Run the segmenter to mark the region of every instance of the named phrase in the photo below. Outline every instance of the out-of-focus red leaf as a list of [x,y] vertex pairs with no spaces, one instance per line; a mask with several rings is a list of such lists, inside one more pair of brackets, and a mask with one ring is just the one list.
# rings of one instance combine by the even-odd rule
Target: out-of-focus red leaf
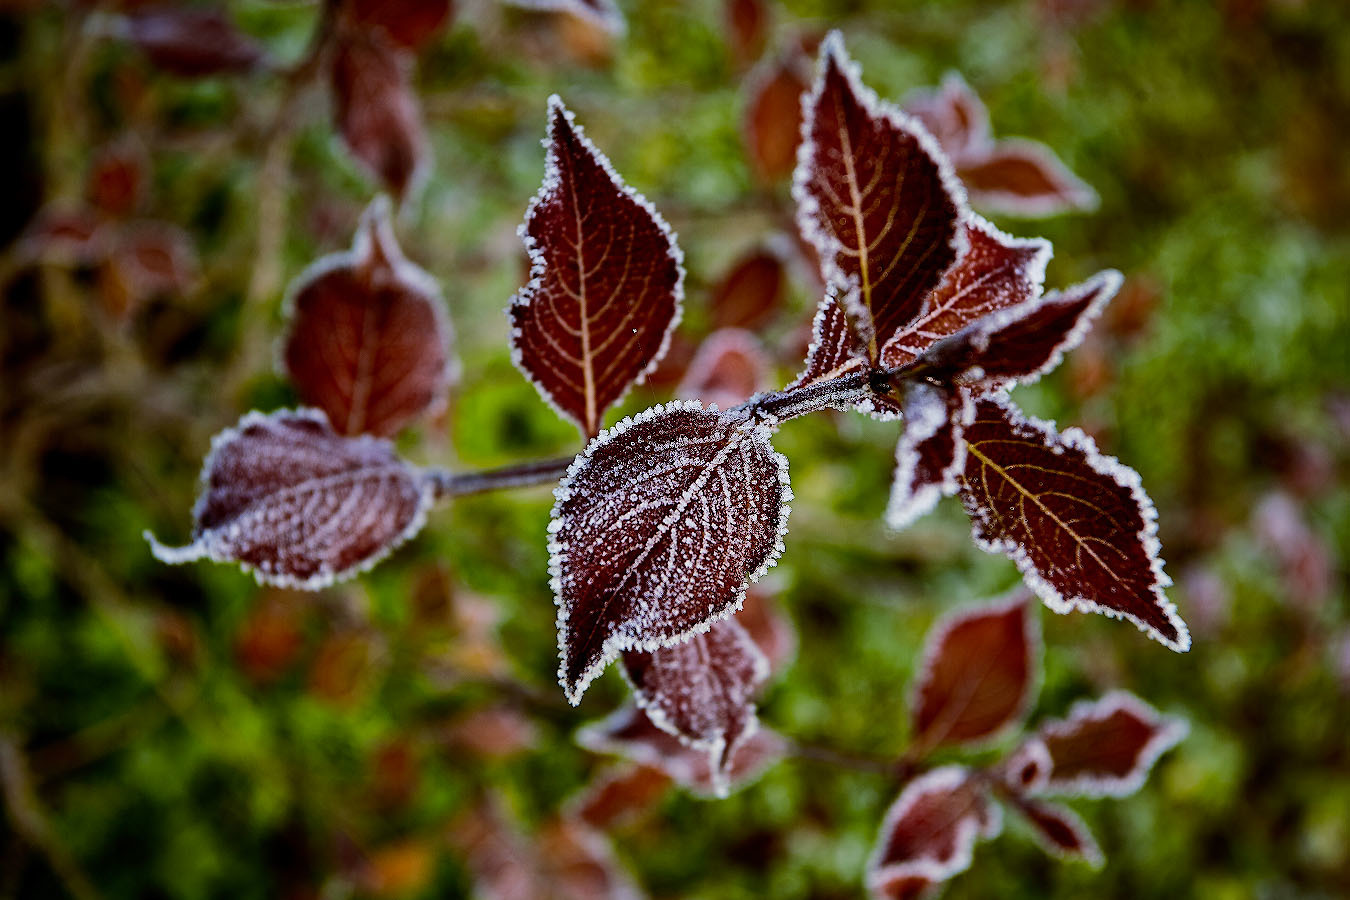
[[690,363],[684,379],[675,390],[677,398],[699,400],[723,410],[729,409],[765,389],[768,383],[770,363],[759,340],[750,332],[736,328],[725,328],[711,334],[704,340]]
[[345,0],[344,12],[353,23],[382,28],[396,44],[418,51],[439,34],[452,18],[454,7],[452,0]]
[[1099,204],[1096,192],[1074,174],[1044,144],[1023,140],[1000,140],[984,158],[965,162],[957,172],[971,194],[971,202],[981,208],[1016,216],[1046,216],[1069,210],[1092,210]]
[[69,267],[93,265],[103,260],[112,247],[113,228],[92,211],[81,207],[71,208],[54,206],[43,209],[27,227],[17,246],[17,256],[26,261]]
[[1040,648],[1038,631],[1028,592],[1020,589],[1007,601],[952,613],[933,628],[928,638],[911,705],[913,745],[927,752],[943,746],[967,745],[991,740],[1022,720],[1032,695]]
[[397,198],[403,199],[419,186],[427,167],[428,147],[420,107],[410,80],[413,59],[379,29],[349,27],[340,29],[333,51],[330,73],[336,128],[350,153]]
[[728,44],[737,65],[743,68],[750,65],[760,58],[766,46],[773,17],[767,0],[724,0],[724,15]]
[[600,829],[609,828],[632,820],[655,805],[668,792],[672,779],[659,768],[645,765],[625,764],[603,773],[592,780],[568,805],[568,814]]
[[371,798],[379,809],[387,813],[405,807],[416,795],[421,783],[421,761],[418,749],[411,741],[403,737],[396,737],[377,747],[370,761],[370,788]]
[[235,661],[246,677],[257,685],[265,685],[275,682],[290,669],[304,643],[303,620],[306,607],[303,599],[289,592],[268,590],[260,595],[253,609],[236,633],[233,642],[233,653]]
[[339,433],[390,436],[414,420],[435,415],[444,407],[452,370],[448,353],[451,333],[436,280],[404,257],[394,235],[387,202],[376,200],[362,216],[351,250],[322,258],[297,277],[290,290],[291,325],[283,350],[284,366],[302,401],[323,409]]
[[1050,773],[1042,788],[1046,793],[1067,793],[1091,796],[1125,796],[1138,790],[1159,756],[1179,742],[1188,730],[1183,720],[1163,716],[1131,693],[1115,690],[1098,700],[1076,704],[1064,720],[1046,722],[1037,729],[1037,736],[1044,744],[1052,762]]
[[785,460],[773,450],[766,427],[746,418],[708,411],[695,402],[654,407],[600,435],[574,463],[557,489],[550,527],[550,566],[559,613],[560,681],[571,703],[578,703],[587,686],[622,650],[663,648],[677,644],[739,607],[748,583],[761,576],[781,552],[789,491]]
[[963,160],[977,158],[988,151],[992,143],[988,113],[982,101],[958,73],[952,72],[945,76],[940,88],[916,90],[906,97],[903,107],[906,112],[918,119],[928,130],[956,165],[960,166]]
[[105,308],[114,318],[126,320],[147,300],[155,296],[181,293],[191,289],[198,276],[198,262],[195,249],[187,232],[176,226],[160,222],[136,222],[116,230],[100,281]]
[[697,352],[700,345],[681,330],[677,329],[672,332],[667,351],[661,358],[656,366],[645,378],[644,384],[651,389],[657,391],[673,391],[684,378],[689,366]]
[[1276,491],[1268,494],[1259,502],[1252,516],[1252,528],[1259,543],[1278,560],[1288,600],[1305,609],[1318,609],[1332,591],[1335,577],[1332,553],[1326,544],[1307,523],[1298,503],[1287,493]]
[[155,66],[173,75],[190,78],[247,72],[260,67],[267,58],[261,46],[239,31],[222,10],[181,5],[149,7],[133,11],[125,19],[127,36]]
[[791,661],[797,651],[797,632],[794,624],[781,609],[781,605],[769,593],[759,586],[752,586],[748,589],[742,609],[736,614],[735,619],[749,634],[768,660],[771,673],[781,672]]
[[120,218],[129,216],[136,211],[144,195],[148,163],[143,149],[128,139],[104,147],[96,154],[87,177],[86,192],[89,203],[104,214]]
[[969,867],[977,839],[995,837],[1001,829],[1000,809],[989,799],[985,788],[966,770],[957,766],[946,766],[929,772],[910,782],[887,811],[867,871],[866,882],[873,895],[879,898],[914,897],[929,885],[942,882]]
[[1058,804],[1024,797],[1015,797],[1012,804],[1022,815],[1029,825],[1039,844],[1049,853],[1059,858],[1084,860],[1094,867],[1099,867],[1103,861],[1101,852],[1091,832],[1083,821],[1072,811]]
[[1048,423],[1026,418],[1005,396],[978,399],[974,421],[964,430],[968,456],[959,495],[972,521],[975,543],[988,552],[1004,552],[1018,565],[1027,583],[1050,608],[1060,613],[1075,609],[1126,618],[1167,647],[1182,652],[1190,647],[1190,635],[1163,591],[1170,584],[1158,555],[1155,509],[1142,490],[1137,473],[1098,451],[1090,437],[1075,428],[1059,433]]
[[577,424],[588,438],[598,435],[605,411],[657,364],[680,317],[684,273],[681,253],[667,224],[648,202],[625,185],[600,151],[587,139],[557,96],[550,98],[545,180],[527,212],[523,235],[533,263],[530,282],[511,301],[513,361],[560,413]]
[[174,564],[203,559],[239,562],[262,581],[280,586],[315,590],[369,567],[420,529],[432,500],[431,483],[396,456],[390,443],[370,437],[345,438],[334,433],[321,412],[284,410],[268,415],[248,413],[236,427],[216,436],[204,468],[204,486],[195,508],[194,542],[182,548],[165,547],[146,534],[159,560]]
[[455,720],[443,731],[443,739],[451,748],[489,759],[507,758],[532,749],[538,738],[538,732],[533,722],[517,710],[507,706],[494,706],[475,710]]
[[740,258],[712,290],[710,304],[713,324],[717,328],[738,328],[754,331],[768,325],[780,311],[786,295],[786,274],[781,255],[759,247]]
[[308,689],[316,696],[338,706],[350,706],[359,701],[370,687],[375,673],[379,651],[376,640],[372,635],[360,630],[350,630],[332,634],[321,643],[309,670]]
[[625,30],[626,26],[622,13],[613,0],[504,0],[510,5],[522,8],[556,12],[580,19],[601,29],[611,35],[621,35]]
[[942,151],[918,122],[880,99],[860,82],[856,65],[846,56],[841,37],[834,31],[822,46],[820,72],[806,101],[803,146],[794,175],[793,189],[800,230],[820,253],[825,281],[844,290],[841,298],[867,343],[868,359],[877,361],[880,347],[923,310],[925,299],[963,248],[964,193]]
[[763,183],[772,185],[790,176],[796,163],[797,148],[801,137],[802,97],[810,88],[810,61],[796,46],[787,49],[775,59],[761,63],[746,79],[745,88],[747,94],[743,131],[748,156],[753,170]]

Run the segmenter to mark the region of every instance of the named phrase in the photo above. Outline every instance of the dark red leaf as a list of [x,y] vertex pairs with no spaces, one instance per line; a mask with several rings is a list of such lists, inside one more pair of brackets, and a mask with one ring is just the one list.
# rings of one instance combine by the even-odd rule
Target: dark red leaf
[[138,222],[124,226],[116,236],[109,260],[132,295],[133,304],[157,294],[180,293],[189,290],[198,277],[198,259],[190,234],[177,226],[161,222]]
[[671,787],[672,779],[659,768],[635,764],[626,764],[599,775],[567,804],[567,815],[585,822],[596,828],[608,828],[631,821],[657,803]]
[[959,487],[958,477],[965,468],[966,446],[963,435],[974,414],[974,405],[966,391],[941,387],[925,382],[912,382],[902,393],[902,414],[905,425],[896,450],[896,469],[886,516],[887,525],[898,530],[906,527],[930,511],[941,497],[953,495]]
[[860,369],[866,365],[866,352],[852,328],[842,305],[832,291],[820,301],[813,321],[811,340],[804,369],[790,387],[797,387],[837,378]]
[[1096,868],[1102,864],[1103,856],[1090,830],[1074,812],[1058,804],[1024,797],[1015,797],[1012,804],[1023,816],[1030,826],[1040,845],[1049,853],[1060,858],[1082,859]]
[[1026,591],[1018,591],[1007,601],[951,614],[929,633],[912,703],[912,743],[918,756],[940,747],[981,743],[994,738],[1022,720],[1031,697],[1040,647],[1035,617]]
[[758,339],[750,332],[734,328],[725,328],[711,334],[702,343],[689,365],[684,378],[675,391],[677,398],[696,399],[725,410],[746,400],[767,387],[770,363]]
[[903,105],[905,112],[918,119],[927,129],[958,168],[963,160],[984,155],[992,144],[988,112],[981,100],[958,73],[952,72],[945,76],[939,89],[923,89],[912,92],[906,99]]
[[978,216],[971,215],[964,226],[968,246],[956,264],[948,270],[940,284],[927,298],[922,313],[904,325],[882,349],[881,362],[889,368],[902,365],[917,357],[939,340],[954,334],[978,320],[1004,309],[1013,308],[1032,300],[1040,295],[1046,265],[1051,257],[1051,246],[1042,239],[1018,239],[1005,234]]
[[940,342],[924,354],[923,361],[939,379],[987,391],[1007,388],[1016,383],[1029,384],[1057,366],[1066,352],[1079,344],[1104,306],[1114,295],[1122,280],[1120,273],[1106,269],[1087,281],[1060,292],[1052,292],[1039,299],[989,315],[971,324],[957,334]]
[[103,148],[95,157],[88,174],[86,192],[90,204],[105,214],[119,218],[131,215],[140,204],[144,193],[148,162],[143,148],[129,140],[125,140]]
[[203,470],[203,489],[195,509],[194,541],[180,549],[163,546],[146,532],[157,559],[174,564],[203,559],[238,562],[267,584],[315,590],[368,568],[420,529],[432,500],[432,484],[396,456],[389,442],[369,437],[347,438],[335,434],[320,411],[304,410],[246,414],[237,427],[216,435]]
[[1114,691],[1096,701],[1079,703],[1072,708],[1067,719],[1044,723],[1037,731],[1037,737],[1043,742],[1051,761],[1049,776],[1039,788],[1048,793],[1069,793],[1090,796],[1125,796],[1138,790],[1159,756],[1179,742],[1189,730],[1183,720],[1163,716],[1132,694],[1124,691]]
[[1001,829],[999,810],[990,800],[984,787],[965,769],[958,766],[946,766],[924,774],[909,783],[886,813],[875,848],[867,867],[866,882],[873,895],[879,897],[913,896],[928,883],[937,884],[968,868],[976,840],[995,837]]
[[605,719],[583,727],[577,734],[578,744],[593,752],[619,755],[638,764],[658,769],[690,791],[701,796],[720,797],[753,781],[786,754],[786,743],[779,735],[763,727],[758,729],[734,751],[730,766],[720,772],[713,769],[711,757],[707,752],[687,747],[672,735],[653,724],[645,712],[634,704],[627,704]]
[[728,42],[734,59],[740,67],[748,66],[760,57],[766,47],[772,16],[767,0],[725,0],[725,18],[728,35]]
[[354,23],[382,28],[396,44],[417,51],[432,40],[450,21],[454,9],[452,0],[346,0],[345,13]]
[[504,759],[532,750],[538,744],[539,734],[534,721],[518,710],[506,705],[495,705],[474,710],[448,724],[440,734],[441,741],[449,748],[485,759]]
[[1044,742],[1037,737],[1033,736],[1004,758],[999,765],[998,773],[1003,782],[1016,794],[1030,794],[1041,790],[1048,779],[1053,763]]
[[420,108],[410,80],[412,61],[410,54],[399,48],[380,30],[353,26],[340,29],[334,50],[330,73],[336,127],[352,156],[399,199],[413,193],[425,174],[428,149]]
[[743,127],[744,138],[752,168],[762,182],[772,185],[790,176],[796,164],[798,144],[801,138],[802,97],[810,88],[810,62],[798,47],[790,47],[774,60],[766,61],[750,73],[745,82],[747,96]]
[[1067,168],[1050,149],[1037,142],[1021,140],[1001,140],[983,157],[963,161],[958,168],[958,174],[970,193],[972,203],[979,207],[1010,215],[1031,217],[1052,215],[1071,210],[1092,210],[1099,204],[1096,192]]
[[93,265],[103,260],[110,250],[115,229],[101,217],[89,209],[54,206],[42,210],[27,227],[17,246],[17,254],[22,260],[69,267]]
[[782,671],[794,657],[797,647],[797,633],[794,625],[782,610],[779,603],[760,586],[751,586],[747,592],[743,607],[734,618],[749,634],[768,660],[771,673]]
[[597,26],[609,34],[618,35],[625,31],[625,23],[622,13],[613,0],[505,0],[508,4],[522,8],[556,12],[575,16]]
[[737,261],[712,291],[710,305],[713,324],[717,328],[739,328],[755,331],[769,324],[781,309],[785,298],[786,282],[783,260],[779,254],[763,248],[752,251]]
[[655,725],[671,733],[692,748],[708,751],[716,777],[723,777],[738,747],[758,728],[753,698],[770,673],[768,660],[743,627],[734,618],[715,623],[706,633],[696,634],[680,644],[651,651],[629,651],[623,655],[624,670],[633,687],[637,701]]
[[868,357],[876,361],[879,347],[922,310],[925,298],[940,282],[944,271],[957,258],[965,240],[958,226],[965,214],[964,193],[939,148],[919,122],[880,100],[859,81],[856,66],[846,56],[840,35],[832,32],[822,47],[821,71],[806,102],[803,143],[794,176],[793,195],[797,202],[799,228],[820,253],[826,282],[849,289],[843,297],[868,343]]
[[521,234],[532,259],[531,281],[512,299],[511,308],[513,360],[552,405],[591,438],[599,432],[604,412],[653,369],[663,354],[680,315],[684,274],[681,254],[670,228],[650,204],[624,184],[607,160],[584,135],[559,98],[550,98],[545,183],[530,205]]
[[261,66],[266,54],[258,44],[238,30],[223,11],[201,7],[163,6],[137,10],[126,18],[127,35],[154,65],[172,74],[188,78],[247,72]]
[[985,551],[1006,553],[1018,566],[1028,584],[1053,611],[1065,612],[1075,609],[1125,618],[1171,649],[1184,652],[1191,645],[1188,631],[1163,592],[1170,580],[1163,571],[1156,534],[1156,514],[1134,471],[1098,451],[1092,439],[1075,427],[1058,434],[1051,424],[1025,418],[1006,396],[977,400],[975,421],[965,429],[967,459],[960,492],[963,503],[972,520],[974,540]]
[[559,611],[560,683],[574,705],[592,679],[623,650],[652,650],[677,644],[739,608],[748,583],[763,574],[781,552],[789,499],[786,460],[771,448],[768,427],[731,415],[712,412],[688,402],[656,407],[601,434],[576,460],[557,489],[550,531],[550,570]]
[[415,419],[437,415],[444,406],[452,372],[448,357],[451,333],[436,280],[405,258],[393,233],[388,203],[380,198],[362,215],[351,250],[323,257],[299,276],[290,289],[291,326],[283,348],[283,362],[302,402],[322,408],[339,433],[391,436]]

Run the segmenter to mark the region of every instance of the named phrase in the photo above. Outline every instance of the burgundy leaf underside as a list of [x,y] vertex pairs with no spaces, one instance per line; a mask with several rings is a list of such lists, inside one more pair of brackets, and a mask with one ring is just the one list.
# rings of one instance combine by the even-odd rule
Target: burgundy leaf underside
[[860,82],[836,32],[827,38],[822,49],[821,72],[808,99],[794,187],[801,230],[818,250],[826,270],[827,282],[849,288],[868,346],[868,358],[876,361],[879,347],[921,311],[925,299],[957,256],[961,243],[958,225],[964,215],[963,197],[935,143],[918,122],[880,101]]
[[1009,601],[952,615],[934,631],[928,642],[912,708],[913,745],[927,751],[945,746],[968,744],[990,740],[1020,720],[1028,705],[1035,676],[1035,659],[1040,647],[1027,592],[1020,591]]
[[757,579],[780,553],[790,493],[785,460],[771,448],[767,428],[736,416],[704,410],[695,402],[653,408],[599,436],[573,464],[558,490],[550,530],[551,571],[559,613],[560,680],[571,702],[577,703],[589,682],[622,650],[653,650],[682,641],[739,608],[749,580]]
[[1041,800],[1023,797],[1015,797],[1012,804],[1028,823],[1041,846],[1048,852],[1058,857],[1083,859],[1096,867],[1102,863],[1102,854],[1091,832],[1076,814],[1061,805]]
[[295,281],[290,304],[294,316],[284,348],[284,365],[303,402],[322,408],[339,433],[390,436],[415,419],[435,413],[445,402],[449,378],[447,351],[449,332],[434,279],[404,258],[393,236],[387,203],[375,202],[362,218],[352,251],[323,258]]
[[903,392],[901,409],[905,425],[896,449],[896,470],[886,516],[887,523],[894,529],[904,528],[931,510],[940,498],[955,493],[958,486],[957,478],[964,468],[966,456],[964,429],[973,416],[973,404],[967,392],[954,388],[944,388],[924,382],[916,382]]
[[513,298],[509,311],[513,326],[512,341],[515,362],[562,415],[574,421],[589,438],[599,433],[604,412],[657,363],[679,318],[683,279],[681,256],[669,227],[643,198],[628,189],[595,147],[587,140],[557,97],[550,100],[550,121],[545,182],[527,214],[522,234],[532,259],[531,282]]
[[203,491],[196,506],[193,544],[180,548],[166,548],[150,538],[155,555],[164,562],[180,563],[203,558],[240,563],[256,572],[259,580],[281,586],[317,589],[368,567],[420,529],[431,502],[431,486],[418,472],[399,460],[389,442],[367,436],[348,438],[336,434],[319,411],[280,411],[270,415],[248,414],[237,427],[216,436],[203,473]]
[[751,333],[738,328],[724,328],[709,335],[700,346],[675,393],[678,398],[696,399],[724,410],[746,401],[764,388],[768,380],[770,363],[759,340]]
[[1076,705],[1066,720],[1047,722],[1038,729],[1038,735],[1048,752],[1051,762],[1049,774],[1041,789],[1047,792],[1121,796],[1134,792],[1143,782],[1156,759],[1185,735],[1186,727],[1183,721],[1163,717],[1141,700],[1123,691],[1116,691],[1096,701]]
[[1111,458],[1100,455],[1091,439],[1075,428],[1058,434],[1050,425],[1025,419],[1005,397],[977,400],[974,422],[966,428],[967,458],[960,492],[978,544],[990,552],[1003,551],[1016,562],[1028,584],[1052,609],[1063,613],[1075,608],[1129,619],[1153,637],[1176,651],[1189,648],[1189,635],[1162,591],[1170,583],[1157,556],[1155,512],[1140,488],[1137,474]]

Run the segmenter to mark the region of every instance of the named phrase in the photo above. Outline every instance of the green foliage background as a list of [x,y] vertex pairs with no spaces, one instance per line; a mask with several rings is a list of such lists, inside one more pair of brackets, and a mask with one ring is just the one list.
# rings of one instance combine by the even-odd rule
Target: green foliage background
[[[0,824],[0,897],[63,896],[87,882],[100,896],[210,898],[402,895],[361,876],[362,862],[397,846],[428,863],[406,896],[467,897],[472,882],[443,832],[487,785],[527,824],[542,820],[605,763],[573,746],[572,730],[618,705],[626,690],[613,672],[592,688],[580,710],[540,716],[531,748],[506,759],[484,759],[444,736],[464,714],[501,699],[489,683],[443,678],[467,639],[413,601],[447,572],[456,598],[486,599],[512,677],[556,698],[554,612],[545,572],[546,488],[465,500],[439,510],[424,534],[358,583],[315,596],[271,594],[226,566],[164,567],[150,558],[141,530],[182,539],[208,437],[247,410],[295,402],[270,365],[285,282],[317,256],[343,247],[373,189],[334,141],[322,91],[306,92],[283,140],[267,141],[281,86],[272,75],[182,83],[156,74],[126,46],[99,38],[82,8],[48,3],[0,11],[5,237],[15,237],[41,202],[79,199],[90,155],[108,140],[134,133],[153,161],[146,215],[187,227],[202,259],[197,287],[112,321],[86,273],[23,266],[6,251],[0,417],[0,718],[7,816]],[[1193,726],[1137,797],[1076,803],[1109,857],[1103,871],[1047,859],[1018,829],[978,851],[947,897],[1337,897],[1350,885],[1350,630],[1345,549],[1350,543],[1350,165],[1350,24],[1343,3],[1302,0],[891,3],[886,0],[789,0],[775,6],[775,41],[800,28],[841,27],[868,83],[892,99],[958,68],[989,103],[996,133],[1044,140],[1103,196],[1097,213],[998,225],[1055,242],[1049,282],[1059,287],[1109,265],[1155,287],[1159,298],[1141,335],[1110,338],[1090,352],[1104,391],[1082,390],[1089,369],[1075,360],[1018,399],[1032,412],[1096,430],[1108,450],[1138,469],[1157,504],[1175,600],[1197,638],[1192,653],[1175,656],[1119,622],[1042,612],[1046,676],[1033,716],[1061,715],[1073,701],[1122,685]],[[779,227],[773,197],[754,184],[741,142],[742,78],[727,50],[721,3],[705,0],[622,1],[630,26],[604,62],[588,62],[551,21],[478,0],[421,59],[416,74],[435,151],[430,185],[398,222],[406,252],[442,282],[465,372],[449,416],[402,441],[413,460],[469,468],[575,452],[579,444],[509,364],[503,307],[523,273],[514,229],[541,177],[545,97],[560,92],[594,140],[678,230],[689,268],[689,321],[700,324],[709,286],[739,254]],[[763,703],[763,720],[790,736],[875,755],[906,746],[906,689],[924,633],[941,611],[1003,592],[1018,580],[1010,562],[977,552],[954,502],[899,536],[881,526],[896,427],[844,415],[792,422],[781,434],[796,493],[787,553],[771,581],[802,634],[799,658]],[[859,897],[862,865],[895,785],[880,777],[788,759],[754,786],[720,803],[674,793],[646,820],[613,836],[620,855],[655,898]],[[1301,588],[1252,526],[1271,491],[1286,492],[1326,557],[1326,591]],[[317,15],[313,4],[232,2],[235,19],[283,60],[300,55]],[[274,673],[250,672],[240,640],[266,604],[292,619],[299,640]],[[411,747],[417,776],[407,797],[378,801],[381,748]],[[813,299],[798,282],[775,342],[809,319]],[[661,397],[648,391],[629,399],[630,412]]]

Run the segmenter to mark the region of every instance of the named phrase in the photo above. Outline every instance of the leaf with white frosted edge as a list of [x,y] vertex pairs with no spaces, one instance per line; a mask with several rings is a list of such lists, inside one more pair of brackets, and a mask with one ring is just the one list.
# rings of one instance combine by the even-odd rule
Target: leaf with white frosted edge
[[772,423],[756,422],[737,414],[708,411],[695,402],[679,402],[653,408],[623,421],[596,438],[573,463],[557,490],[550,526],[550,571],[557,606],[560,658],[559,679],[569,700],[576,705],[589,682],[623,650],[654,650],[676,644],[739,610],[749,581],[757,580],[780,555],[791,496],[785,459],[773,449],[769,439]]
[[1100,453],[1091,438],[1075,427],[1058,433],[1052,424],[1025,417],[1004,394],[978,399],[974,421],[966,428],[967,458],[959,494],[972,522],[974,541],[987,552],[1007,554],[1017,565],[1028,585],[1053,610],[1061,613],[1076,609],[1130,620],[1152,638],[1179,653],[1190,648],[1190,633],[1163,592],[1171,582],[1164,572],[1156,532],[1156,512],[1140,484],[1138,474],[1115,459]]
[[799,229],[820,254],[825,283],[853,289],[844,296],[867,344],[867,359],[876,361],[879,347],[922,310],[925,297],[940,283],[943,273],[964,249],[965,237],[960,225],[966,213],[963,190],[944,154],[922,124],[892,105],[884,103],[860,81],[856,65],[846,55],[840,35],[833,31],[822,45],[819,75],[804,103],[803,135],[793,182]]
[[746,96],[742,132],[748,158],[755,173],[762,182],[772,185],[791,176],[795,164],[801,133],[802,98],[810,86],[812,75],[811,60],[802,46],[792,44],[775,57],[767,57],[750,72],[743,83]]
[[648,201],[625,185],[608,161],[586,137],[558,96],[550,97],[545,179],[531,203],[520,231],[531,260],[531,279],[512,299],[508,311],[513,361],[561,415],[576,423],[588,438],[599,433],[604,413],[653,370],[665,352],[680,317],[684,275],[682,257],[673,232]]
[[860,370],[867,365],[866,350],[855,334],[841,303],[832,287],[819,303],[812,323],[812,334],[804,369],[790,385],[789,389],[829,380]]
[[576,16],[594,24],[613,35],[622,35],[626,29],[626,23],[618,6],[611,0],[504,0],[507,4],[524,9],[563,13]]
[[672,785],[672,780],[661,768],[633,763],[623,763],[600,773],[563,804],[563,816],[579,819],[597,828],[609,828],[618,824],[630,822],[649,810],[665,795]]
[[987,110],[983,102],[958,72],[949,72],[938,89],[924,88],[909,92],[902,104],[903,110],[923,123],[958,169],[964,160],[984,156],[992,145],[991,129]]
[[1039,792],[1048,781],[1053,762],[1044,741],[1034,735],[1022,743],[1019,747],[1010,753],[998,764],[997,776],[1011,789],[1020,794],[1029,794]]
[[394,235],[388,202],[380,197],[363,213],[351,250],[321,258],[293,281],[287,303],[291,321],[281,360],[302,402],[323,409],[339,433],[390,436],[415,419],[433,416],[444,407],[453,371],[447,354],[452,335],[438,286],[432,276],[404,258]]
[[1036,300],[988,315],[932,347],[919,360],[927,375],[981,392],[993,391],[1033,382],[1057,366],[1065,354],[1080,343],[1101,311],[1118,290],[1123,279],[1118,271],[1104,270],[1086,281],[1060,292],[1053,291]]
[[638,702],[655,725],[671,733],[692,748],[706,750],[718,775],[730,767],[735,751],[757,728],[754,697],[769,675],[769,661],[744,628],[733,618],[715,623],[706,633],[696,634],[681,643],[653,651],[627,651],[623,656],[623,667]]
[[250,412],[236,427],[216,435],[202,473],[203,487],[194,511],[194,541],[186,547],[165,547],[146,532],[156,558],[173,565],[200,559],[240,563],[263,583],[315,591],[368,568],[421,529],[434,495],[431,481],[397,457],[390,442],[368,436],[345,437],[335,433],[319,410],[285,410],[266,415]]
[[940,498],[956,493],[959,486],[958,477],[965,467],[966,447],[963,437],[965,427],[974,417],[974,405],[967,391],[942,387],[926,382],[911,382],[902,393],[904,429],[896,448],[896,469],[885,520],[890,527],[898,530],[908,526],[932,510]]
[[982,745],[996,738],[1021,721],[1034,694],[1040,645],[1038,625],[1025,590],[1017,590],[1008,600],[947,615],[929,634],[911,702],[911,743],[920,756],[940,747]]
[[737,328],[724,328],[710,334],[700,345],[675,393],[680,399],[694,399],[725,410],[745,401],[766,387],[769,375],[770,362],[759,339],[753,333]]
[[963,159],[957,172],[969,192],[972,204],[991,211],[1022,217],[1045,217],[1072,210],[1091,211],[1099,205],[1099,198],[1094,190],[1065,166],[1049,148],[1038,142],[1027,140],[999,140],[992,148],[978,157]]
[[579,745],[593,752],[618,755],[638,764],[659,769],[682,786],[699,796],[723,798],[733,791],[751,783],[787,754],[787,742],[771,730],[761,726],[733,750],[730,766],[723,768],[714,767],[707,751],[690,748],[669,733],[657,727],[640,707],[630,702],[604,719],[587,725],[578,730],[576,738]]
[[985,317],[1003,310],[1019,306],[1040,297],[1046,268],[1052,254],[1050,244],[1042,239],[1019,239],[1004,233],[980,217],[972,214],[964,224],[968,247],[960,258],[945,274],[941,282],[927,298],[921,313],[901,328],[881,349],[881,362],[888,367],[900,366],[913,360],[941,340]]
[[993,838],[1000,832],[1002,823],[998,806],[991,802],[986,789],[967,769],[959,766],[944,766],[921,775],[907,785],[885,814],[878,838],[866,870],[866,883],[875,898],[899,896],[896,885],[917,886],[916,879],[934,884],[947,880],[970,866],[975,843],[981,838]]
[[1084,861],[1094,868],[1100,867],[1104,860],[1100,849],[1090,830],[1078,815],[1071,810],[1058,804],[1025,797],[1011,797],[1011,804],[1022,816],[1029,826],[1038,844],[1050,855],[1063,859],[1076,859]]
[[329,73],[337,131],[350,154],[400,200],[413,195],[424,181],[428,170],[429,146],[416,93],[411,82],[412,56],[394,43],[383,30],[351,25],[338,28]]
[[1158,757],[1185,737],[1189,728],[1184,720],[1163,715],[1128,691],[1113,691],[1095,701],[1080,702],[1073,707],[1066,719],[1047,722],[1038,727],[1037,736],[1043,743],[1052,762],[1048,777],[1036,787],[1039,792],[1091,796],[1124,796],[1138,791]]

